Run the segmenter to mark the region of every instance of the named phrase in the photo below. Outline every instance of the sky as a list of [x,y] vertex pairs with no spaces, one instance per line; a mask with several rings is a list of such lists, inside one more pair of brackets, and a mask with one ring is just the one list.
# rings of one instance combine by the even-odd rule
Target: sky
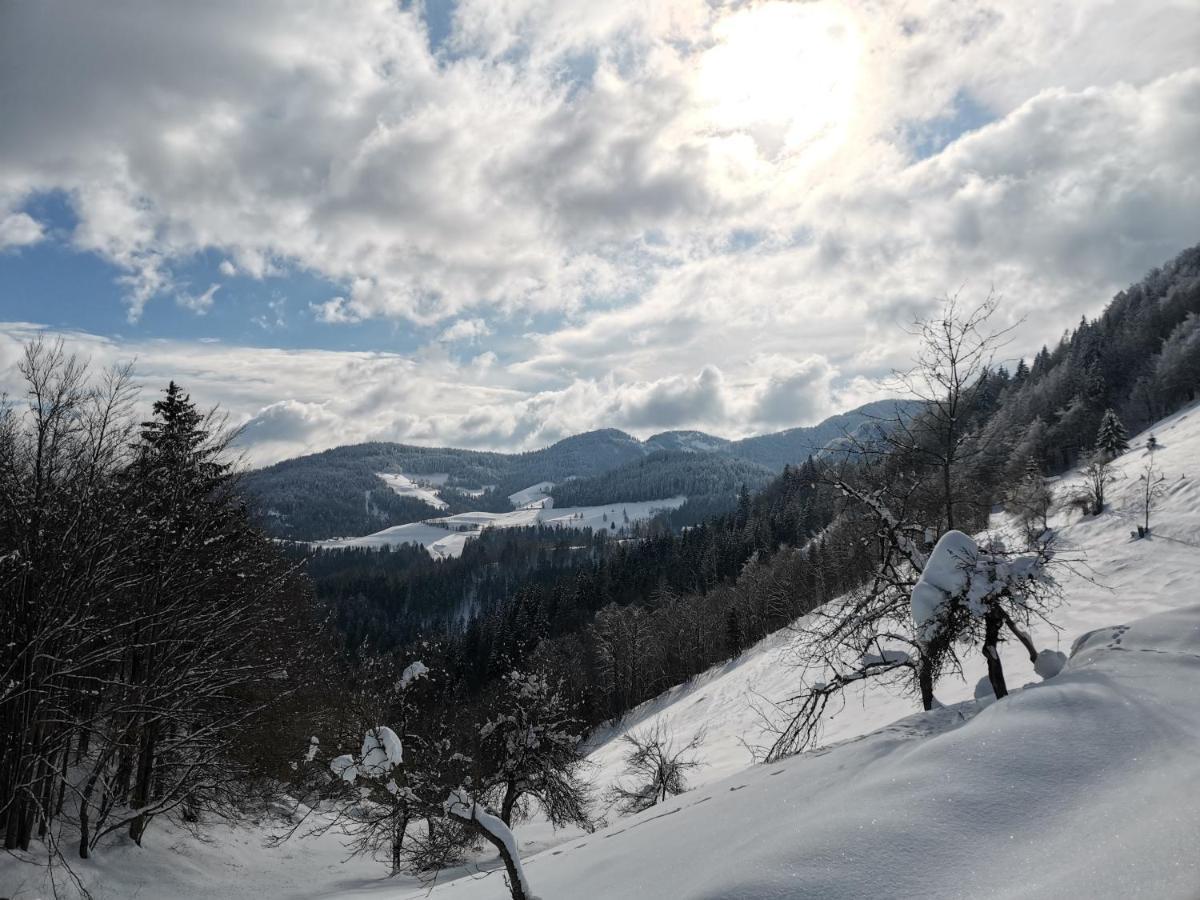
[[913,350],[905,326],[953,293],[970,302],[999,296],[998,326],[1021,322],[1006,353],[1029,354],[1200,237],[1200,0],[1002,0],[814,0],[807,2],[528,0],[138,0],[0,0],[0,388],[20,397],[14,365],[24,343],[40,334],[63,339],[98,368],[132,358],[149,398],[170,378],[244,427],[243,446],[256,464],[365,439],[519,451],[602,426],[644,435],[688,427],[734,437],[803,425],[878,397]]

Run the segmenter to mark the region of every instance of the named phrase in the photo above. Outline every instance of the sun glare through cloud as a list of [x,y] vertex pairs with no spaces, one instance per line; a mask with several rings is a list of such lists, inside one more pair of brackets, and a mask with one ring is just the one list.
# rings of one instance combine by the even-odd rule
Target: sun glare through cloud
[[861,49],[854,17],[843,7],[837,4],[772,2],[740,9],[725,16],[713,29],[715,44],[701,55],[697,67],[697,91],[715,134],[745,133],[753,137],[757,151],[768,160],[797,153],[827,155],[835,152],[845,138],[846,125],[853,114]]

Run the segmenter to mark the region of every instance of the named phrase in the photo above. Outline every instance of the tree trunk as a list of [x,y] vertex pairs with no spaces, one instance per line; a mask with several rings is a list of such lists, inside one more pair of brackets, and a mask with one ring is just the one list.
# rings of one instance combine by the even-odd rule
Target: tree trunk
[[[130,805],[134,810],[144,808],[151,801],[151,791],[154,768],[154,759],[157,747],[157,723],[151,723],[146,729],[139,758],[137,776]],[[139,847],[149,819],[145,814],[139,814],[130,823],[129,835]]]
[[996,698],[1000,699],[1008,695],[1004,676],[1002,663],[999,656],[998,647],[1001,626],[1003,622],[1003,612],[997,607],[993,606],[988,611],[985,617],[985,635],[983,651],[987,664],[989,681]]
[[918,665],[918,679],[923,710],[930,711],[933,707],[934,694],[933,689],[933,676],[931,662],[923,656]]
[[512,824],[512,817],[515,805],[520,796],[520,792],[515,782],[509,781],[506,785],[505,794],[503,798],[500,813],[500,818],[505,824],[511,828]]
[[392,875],[399,874],[403,866],[403,845],[409,821],[409,814],[406,810],[397,814],[394,821],[391,850],[392,854]]
[[495,847],[504,863],[508,879],[512,900],[535,900],[525,892],[522,877],[518,871],[517,866],[504,841],[476,822],[469,820],[476,832]]

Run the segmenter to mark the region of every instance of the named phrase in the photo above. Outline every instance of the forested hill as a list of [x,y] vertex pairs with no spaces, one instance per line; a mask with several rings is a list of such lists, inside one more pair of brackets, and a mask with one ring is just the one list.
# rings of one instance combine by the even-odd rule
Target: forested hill
[[[831,418],[817,425],[734,441],[694,431],[665,432],[641,441],[621,431],[605,429],[572,436],[543,449],[516,454],[415,446],[380,442],[346,446],[285,461],[244,475],[241,486],[262,525],[272,536],[302,540],[362,535],[437,515],[475,511],[504,512],[513,508],[508,496],[545,481],[560,485],[555,503],[572,506],[565,497],[604,496],[603,502],[634,502],[684,494],[698,501],[698,508],[718,510],[740,485],[761,486],[771,472],[780,472],[786,464],[797,464],[877,417],[888,418],[906,401],[880,401]],[[438,510],[414,496],[395,493],[379,476],[382,472],[435,479],[445,509]],[[620,471],[619,479],[604,488],[587,480],[595,476]],[[647,471],[628,468],[653,456],[653,462]],[[663,495],[665,484],[685,485],[687,489]],[[699,462],[697,454],[719,456],[722,461]],[[564,483],[577,478],[591,486],[566,487]]]
[[598,475],[567,481],[555,486],[551,492],[557,507],[591,506],[617,503],[631,499],[650,500],[681,496],[692,498],[726,496],[732,502],[740,489],[758,490],[774,477],[772,471],[764,466],[735,457],[713,452],[706,453],[681,450],[661,450]]

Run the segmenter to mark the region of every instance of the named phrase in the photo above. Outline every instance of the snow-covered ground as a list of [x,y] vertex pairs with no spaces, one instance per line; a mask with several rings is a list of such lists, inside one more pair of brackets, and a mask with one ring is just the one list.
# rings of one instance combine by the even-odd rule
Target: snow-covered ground
[[[980,710],[975,702],[906,718],[857,741],[744,771],[694,790],[599,832],[526,859],[525,870],[539,897],[626,900],[637,898],[809,898],[854,900],[865,897],[958,898],[986,897],[1195,898],[1200,890],[1200,807],[1195,802],[1200,786],[1200,607],[1192,606],[1092,632],[1059,676]],[[494,900],[505,896],[499,875],[453,882],[432,892],[432,898]]]
[[[1089,629],[1141,617],[1200,600],[1200,405],[1165,420],[1151,429],[1160,442],[1154,465],[1166,475],[1159,511],[1152,513],[1152,539],[1140,541],[1129,539],[1141,519],[1139,475],[1148,457],[1143,447],[1150,431],[1131,439],[1132,449],[1113,463],[1115,482],[1109,489],[1109,508],[1098,518],[1084,517],[1076,511],[1062,508],[1049,522],[1056,530],[1061,554],[1074,571],[1056,571],[1067,601],[1053,616],[1062,634],[1043,626],[1030,629],[1038,647],[1069,651],[1073,638]],[[700,784],[746,768],[752,758],[743,741],[756,743],[762,734],[758,710],[795,693],[796,674],[790,663],[793,634],[781,630],[734,660],[671,690],[633,711],[618,728],[601,735],[592,757],[602,768],[602,782],[610,782],[620,768],[620,746],[612,739],[665,718],[682,742],[709,723],[720,722],[719,730],[709,726],[703,755],[707,764],[692,781]],[[858,736],[913,712],[915,700],[876,689],[849,693],[851,702],[828,717],[821,742],[827,744]],[[946,679],[938,685],[937,697],[946,704],[972,699],[976,682],[987,673],[982,655],[966,658],[963,679]],[[1012,642],[1001,646],[1009,686],[1039,680],[1022,648]],[[1065,499],[1084,484],[1078,475],[1058,480],[1055,496]]]
[[411,497],[439,510],[446,509],[448,505],[438,494],[435,490],[424,485],[437,485],[445,482],[448,476],[443,475],[410,476],[397,473],[376,473],[378,477],[384,481],[392,491],[401,496]]
[[524,527],[540,524],[568,528],[620,531],[637,522],[649,519],[661,511],[678,508],[687,499],[682,496],[660,500],[619,503],[609,505],[555,509],[547,498],[544,506],[533,500],[526,507],[506,513],[470,512],[428,519],[423,522],[394,526],[363,537],[337,539],[315,542],[315,546],[328,548],[397,546],[408,543],[421,545],[437,558],[457,557],[473,534],[484,528],[505,528]]
[[[1016,648],[1006,647],[1005,666],[1013,694],[985,708],[971,699],[983,660],[969,659],[965,680],[942,682],[937,693],[949,708],[917,713],[914,699],[872,690],[857,695],[827,723],[822,749],[767,766],[753,764],[742,742],[759,740],[759,719],[751,704],[781,698],[795,687],[786,631],[768,638],[738,658],[664,694],[594,740],[592,777],[601,788],[621,773],[619,735],[665,717],[681,741],[708,729],[691,791],[635,817],[609,815],[610,825],[594,834],[554,833],[540,821],[517,828],[532,889],[543,899],[724,898],[991,897],[1196,898],[1200,891],[1200,648],[1200,406],[1156,425],[1165,492],[1152,518],[1153,538],[1130,539],[1140,518],[1137,477],[1146,459],[1143,434],[1116,464],[1109,511],[1095,519],[1060,511],[1052,522],[1071,557],[1084,561],[1060,576],[1067,602],[1055,616],[1063,631],[1035,630],[1037,645],[1075,651],[1061,675],[1042,683]],[[263,849],[264,828],[216,829],[206,843],[157,823],[142,849],[121,842],[79,869],[101,897],[350,899],[427,897],[411,878],[386,879],[382,864],[345,857],[334,834]],[[432,891],[433,898],[503,900],[507,892],[499,873],[451,880]],[[0,858],[0,896],[47,896],[40,874]],[[1057,486],[1063,496],[1079,481],[1069,476]]]
[[[1200,586],[1200,406],[1156,424],[1156,464],[1167,477],[1148,540],[1130,538],[1141,517],[1139,475],[1146,464],[1145,433],[1132,439],[1133,449],[1115,462],[1109,510],[1089,519],[1064,507],[1053,519],[1065,555],[1079,562],[1058,574],[1067,602],[1055,615],[1062,636],[1045,627],[1033,630],[1037,646],[1076,651],[1061,675],[1042,683],[1018,647],[1006,646],[1005,664],[1010,686],[1027,684],[1002,703],[983,706],[972,700],[975,682],[987,671],[982,658],[969,659],[963,680],[942,682],[937,693],[949,709],[915,713],[915,701],[877,689],[860,692],[827,723],[822,749],[769,766],[753,765],[744,744],[761,739],[758,708],[795,690],[787,631],[769,637],[742,656],[636,709],[620,727],[595,736],[593,779],[604,786],[621,774],[620,735],[666,718],[681,743],[707,729],[691,791],[636,817],[614,818],[607,829],[526,858],[527,873],[541,898],[714,898],[1003,897],[1058,896],[1101,898],[1200,896],[1200,753]],[[450,883],[432,894],[464,900],[504,896],[498,875]],[[1061,479],[1058,495],[1065,498],[1082,483],[1078,476]]]
[[508,499],[515,509],[521,509],[530,505],[539,505],[548,498],[549,492],[555,487],[555,482],[543,481],[510,495]]

